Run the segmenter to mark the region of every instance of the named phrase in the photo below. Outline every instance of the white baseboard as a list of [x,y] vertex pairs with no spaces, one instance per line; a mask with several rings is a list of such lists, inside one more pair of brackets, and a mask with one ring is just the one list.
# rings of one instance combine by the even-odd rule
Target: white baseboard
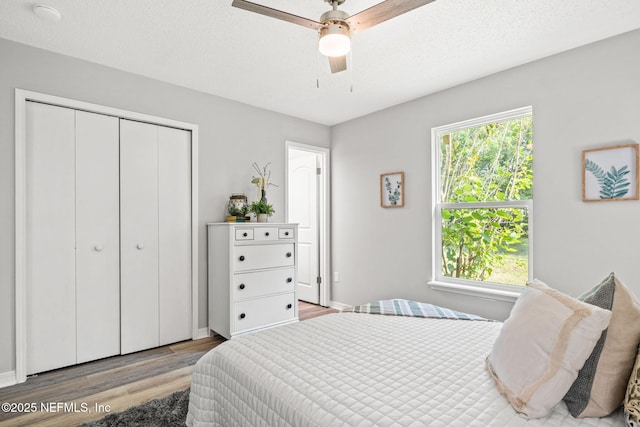
[[332,308],[342,311],[353,308],[353,306],[345,304],[335,301],[330,301],[329,306]]
[[202,339],[204,338],[208,338],[210,335],[208,327],[204,327],[206,328],[201,328],[197,330],[196,337],[195,335],[194,340]]
[[0,388],[11,386],[16,384],[17,383],[16,378],[15,371],[10,371],[8,372],[0,373]]

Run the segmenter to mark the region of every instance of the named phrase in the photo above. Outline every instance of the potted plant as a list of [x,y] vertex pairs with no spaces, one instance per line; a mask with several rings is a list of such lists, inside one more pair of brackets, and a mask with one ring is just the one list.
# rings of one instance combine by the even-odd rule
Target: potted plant
[[264,200],[259,200],[252,203],[249,209],[250,212],[255,214],[258,222],[267,222],[267,217],[272,216],[275,212],[272,205],[268,204]]
[[229,215],[226,220],[229,222],[234,222],[240,219],[244,222],[244,218],[248,211],[248,206],[242,205],[230,204],[228,209]]

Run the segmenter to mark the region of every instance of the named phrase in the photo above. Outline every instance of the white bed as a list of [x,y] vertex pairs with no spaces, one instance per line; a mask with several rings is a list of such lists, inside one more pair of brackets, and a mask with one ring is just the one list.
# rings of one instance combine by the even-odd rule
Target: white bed
[[189,426],[409,426],[575,426],[624,426],[622,411],[605,418],[574,419],[570,416],[564,403],[560,403],[546,419],[529,420],[516,413],[497,389],[485,366],[485,360],[502,325],[496,322],[408,317],[358,313],[336,313],[230,340],[212,350],[201,359],[194,368],[187,421]]

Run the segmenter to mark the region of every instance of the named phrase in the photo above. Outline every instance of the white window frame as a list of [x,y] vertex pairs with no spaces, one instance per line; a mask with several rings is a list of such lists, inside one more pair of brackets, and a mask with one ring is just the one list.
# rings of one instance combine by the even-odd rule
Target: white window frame
[[468,295],[494,300],[515,301],[524,290],[523,286],[511,285],[443,276],[442,271],[442,209],[463,208],[523,208],[528,210],[528,280],[533,280],[533,200],[505,201],[501,202],[453,203],[442,203],[441,196],[440,174],[441,154],[440,142],[443,135],[469,128],[482,126],[487,124],[516,119],[525,116],[533,116],[533,106],[529,106],[438,127],[432,128],[431,132],[432,210],[432,253],[431,268],[432,276],[429,281],[431,289]]

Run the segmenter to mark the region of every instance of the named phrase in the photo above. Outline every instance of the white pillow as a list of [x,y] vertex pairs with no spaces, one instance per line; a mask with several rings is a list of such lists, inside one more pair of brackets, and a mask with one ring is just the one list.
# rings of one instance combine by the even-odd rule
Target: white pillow
[[515,410],[531,418],[545,417],[562,399],[573,383],[582,367],[594,348],[603,330],[607,328],[611,317],[610,311],[580,301],[549,287],[538,279],[529,283],[524,293],[519,297],[494,344],[491,354],[487,357],[487,366],[499,389],[507,398]]

